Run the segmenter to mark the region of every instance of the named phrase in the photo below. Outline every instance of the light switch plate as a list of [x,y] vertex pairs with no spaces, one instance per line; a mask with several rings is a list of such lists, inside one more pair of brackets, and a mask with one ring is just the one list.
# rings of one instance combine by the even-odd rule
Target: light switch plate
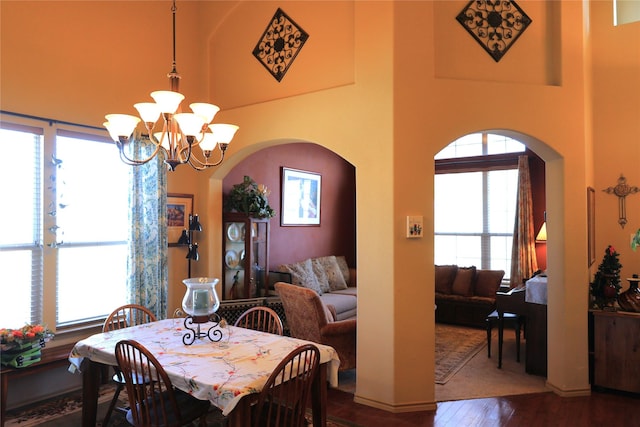
[[406,237],[409,238],[419,238],[423,237],[423,216],[407,216],[407,220]]

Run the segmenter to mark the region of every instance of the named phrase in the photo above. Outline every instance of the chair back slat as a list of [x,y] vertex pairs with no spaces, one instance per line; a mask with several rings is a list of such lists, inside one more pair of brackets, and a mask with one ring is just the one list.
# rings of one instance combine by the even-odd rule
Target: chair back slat
[[108,316],[103,325],[103,332],[106,332],[156,321],[156,316],[147,308],[141,305],[135,304],[128,304],[117,308]]
[[284,358],[274,370],[267,381],[259,396],[258,401],[255,406],[252,425],[256,427],[297,427],[306,425],[305,421],[306,409],[312,384],[318,372],[320,355],[318,348],[312,344],[307,344],[297,348]]
[[235,323],[234,326],[276,334],[283,335],[283,325],[281,320],[277,313],[271,308],[263,306],[257,306],[249,309],[242,314]]

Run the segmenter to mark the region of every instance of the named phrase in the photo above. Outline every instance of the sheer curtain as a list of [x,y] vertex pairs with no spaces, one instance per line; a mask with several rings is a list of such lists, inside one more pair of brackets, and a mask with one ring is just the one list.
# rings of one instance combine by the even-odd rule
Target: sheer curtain
[[535,247],[535,241],[533,220],[531,187],[528,158],[526,155],[520,155],[518,161],[518,190],[515,222],[513,236],[510,287],[515,287],[522,286],[524,280],[530,278],[538,268]]
[[[162,151],[156,157],[145,165],[131,167],[130,192],[129,203],[130,207],[129,218],[131,226],[129,239],[128,278],[127,286],[129,303],[139,304],[149,308],[159,320],[166,317],[168,286],[167,243],[166,176],[167,172]],[[138,138],[135,143],[140,153],[150,153],[152,146],[146,138]],[[138,154],[142,158],[150,154]]]

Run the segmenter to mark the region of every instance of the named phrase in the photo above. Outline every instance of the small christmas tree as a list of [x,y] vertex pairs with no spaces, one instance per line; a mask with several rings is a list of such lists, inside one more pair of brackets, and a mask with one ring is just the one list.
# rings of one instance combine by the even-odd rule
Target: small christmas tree
[[620,270],[622,266],[619,261],[619,255],[613,246],[609,245],[605,250],[605,254],[592,283],[590,285],[590,290],[593,306],[600,308],[604,308],[613,304],[621,288],[620,282]]

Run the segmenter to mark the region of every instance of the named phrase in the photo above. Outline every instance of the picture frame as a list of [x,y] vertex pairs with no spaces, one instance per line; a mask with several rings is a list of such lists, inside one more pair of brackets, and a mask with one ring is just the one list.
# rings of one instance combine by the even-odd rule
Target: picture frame
[[588,243],[588,268],[594,263],[596,258],[595,239],[595,189],[591,187],[587,187],[587,223],[588,231],[587,229]]
[[281,226],[320,226],[321,190],[321,175],[318,173],[285,167],[281,167]]
[[194,195],[190,194],[168,193],[167,196],[167,229],[168,247],[179,246],[178,242],[183,230],[189,230],[189,217],[193,212]]

